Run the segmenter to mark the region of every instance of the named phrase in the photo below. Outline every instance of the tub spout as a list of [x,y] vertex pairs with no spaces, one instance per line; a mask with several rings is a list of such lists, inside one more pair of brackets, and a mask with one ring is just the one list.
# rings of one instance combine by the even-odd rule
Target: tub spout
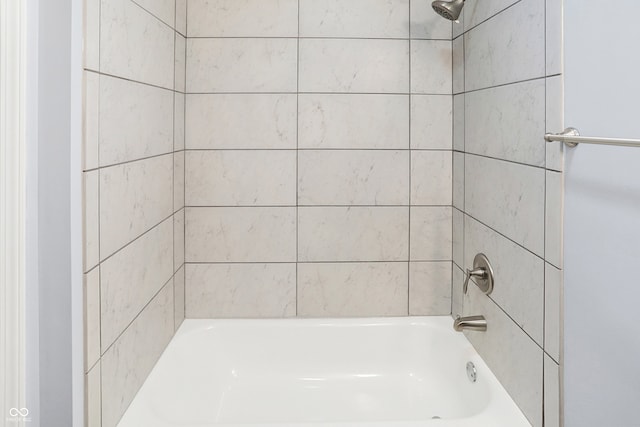
[[477,316],[457,317],[454,322],[453,326],[456,331],[470,330],[473,331],[487,331],[487,322],[484,316],[479,315]]

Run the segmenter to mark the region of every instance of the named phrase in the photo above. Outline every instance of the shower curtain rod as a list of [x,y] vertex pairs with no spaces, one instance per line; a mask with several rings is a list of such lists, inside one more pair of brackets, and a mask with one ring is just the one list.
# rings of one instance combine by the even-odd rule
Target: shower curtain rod
[[577,129],[570,127],[557,134],[549,133],[545,134],[544,139],[548,142],[558,141],[563,142],[570,147],[574,147],[581,143],[590,144],[621,146],[634,147],[640,147],[640,140],[636,139],[609,138],[597,137],[582,137]]

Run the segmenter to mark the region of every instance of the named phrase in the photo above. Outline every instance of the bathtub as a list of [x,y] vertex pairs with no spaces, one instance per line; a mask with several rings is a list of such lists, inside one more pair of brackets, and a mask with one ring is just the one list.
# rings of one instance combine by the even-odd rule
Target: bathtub
[[[186,320],[179,329],[121,420],[118,427],[236,427],[240,425],[247,427],[436,427],[501,427],[530,426],[525,417],[463,335],[452,330],[452,318],[440,317],[323,320],[307,319],[275,320]],[[471,381],[467,372],[467,362],[475,364],[476,382]]]

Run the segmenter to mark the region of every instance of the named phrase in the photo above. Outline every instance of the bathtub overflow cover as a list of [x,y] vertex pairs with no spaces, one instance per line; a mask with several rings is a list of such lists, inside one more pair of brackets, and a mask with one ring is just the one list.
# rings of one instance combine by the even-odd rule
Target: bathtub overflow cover
[[466,369],[468,378],[474,384],[477,380],[477,371],[475,366],[472,362],[468,362],[466,365]]

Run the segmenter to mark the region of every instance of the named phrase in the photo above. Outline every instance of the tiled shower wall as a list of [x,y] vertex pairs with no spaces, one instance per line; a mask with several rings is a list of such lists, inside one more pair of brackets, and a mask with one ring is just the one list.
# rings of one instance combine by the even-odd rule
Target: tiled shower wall
[[114,427],[119,420],[184,317],[184,113],[186,0],[85,0],[84,74],[85,90],[84,123],[84,226],[86,406],[86,426]]
[[[562,149],[560,143],[546,144],[543,139],[544,131],[559,132],[563,129],[562,102],[562,2],[554,0],[480,0],[466,2],[462,23],[454,25],[453,49],[454,53],[453,86],[454,90],[454,180],[453,215],[454,233],[453,314],[484,314],[488,321],[487,333],[467,333],[468,337],[534,426],[557,427],[561,423],[559,374],[561,363],[560,326],[562,250]],[[488,299],[473,285],[467,297],[462,296],[463,270],[472,266],[474,255],[483,251],[493,264],[496,278],[495,290]]]
[[186,124],[186,317],[376,316],[451,313],[452,236],[452,24],[436,16],[424,0],[189,0],[188,8]]

